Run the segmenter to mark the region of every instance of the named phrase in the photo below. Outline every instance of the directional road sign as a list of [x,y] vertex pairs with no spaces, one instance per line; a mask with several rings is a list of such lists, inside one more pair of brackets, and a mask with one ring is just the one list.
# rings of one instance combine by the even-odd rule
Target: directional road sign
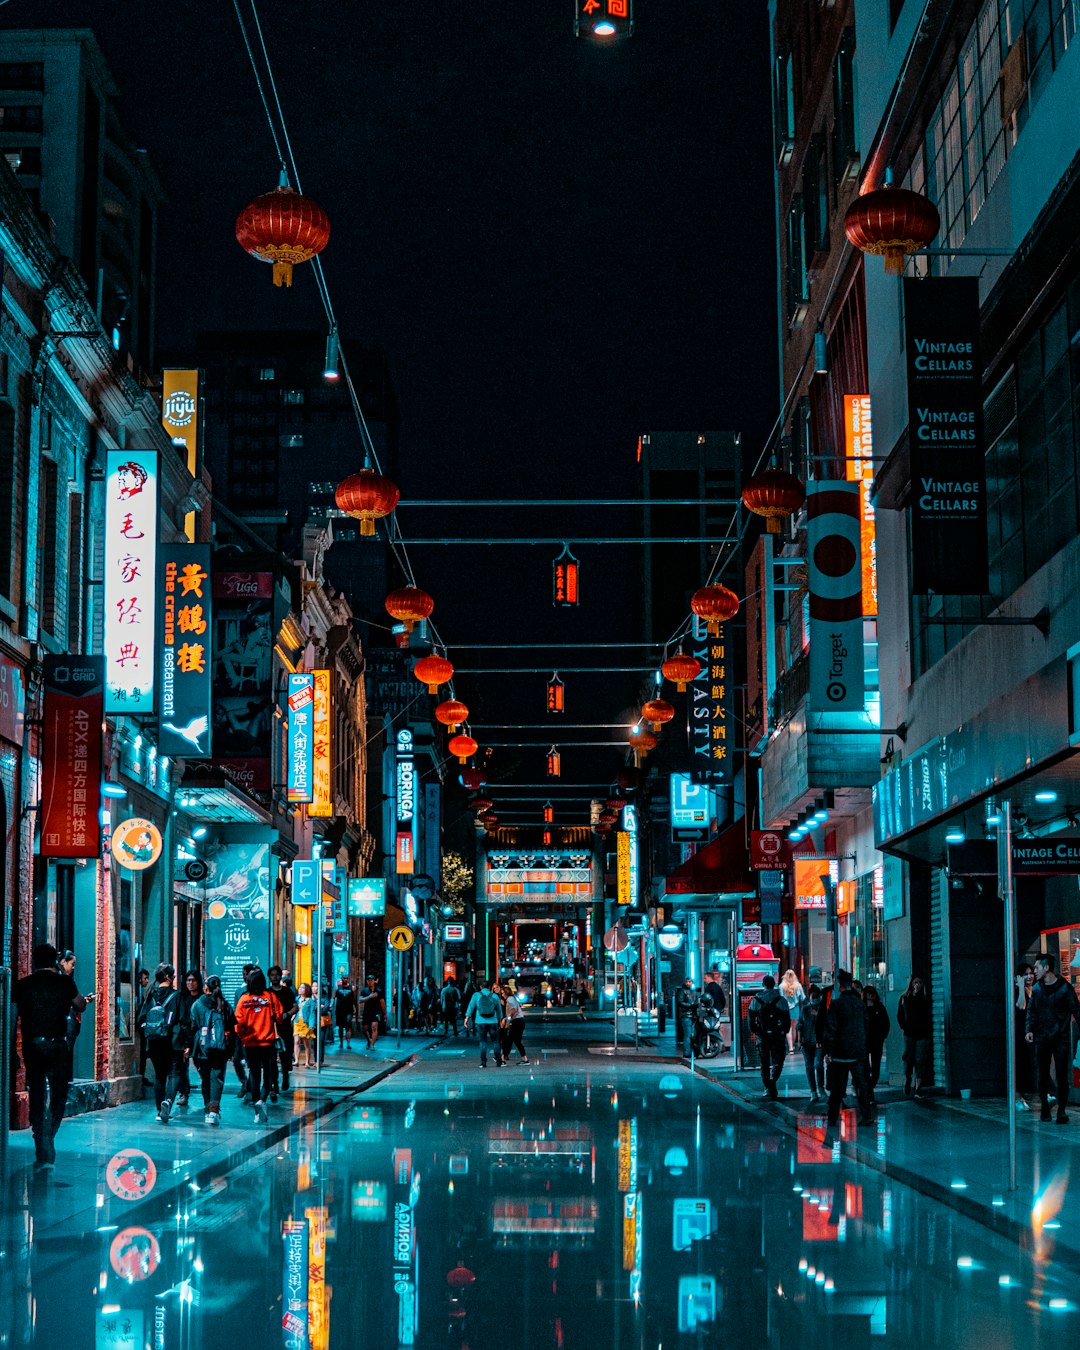
[[399,952],[405,952],[413,946],[414,940],[414,933],[409,927],[401,925],[394,928],[388,933],[388,945],[393,949]]
[[321,888],[320,865],[317,860],[298,860],[292,863],[292,903],[296,906],[314,907],[319,904]]

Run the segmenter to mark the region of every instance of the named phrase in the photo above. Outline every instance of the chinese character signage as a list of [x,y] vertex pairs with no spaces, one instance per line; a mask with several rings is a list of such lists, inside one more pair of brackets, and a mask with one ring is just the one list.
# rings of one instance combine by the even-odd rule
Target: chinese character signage
[[312,799],[314,683],[311,673],[289,674],[287,701],[288,762],[287,769],[287,802],[292,803],[310,803]]
[[750,830],[750,860],[752,870],[764,870],[785,869],[791,864],[791,847],[789,842],[780,831],[764,830]]
[[191,369],[165,369],[162,373],[162,424],[173,445],[182,451],[184,461],[190,473],[195,476],[198,466],[198,448],[200,424],[200,371]]
[[269,791],[273,717],[272,654],[273,575],[268,572],[214,572],[212,583],[214,606],[213,680],[213,762],[248,791]]
[[384,878],[350,878],[347,887],[347,912],[349,917],[371,918],[384,916],[386,908],[386,883]]
[[563,552],[553,561],[553,604],[558,607],[573,607],[579,604],[579,563],[564,544]]
[[113,855],[120,866],[126,870],[133,871],[144,870],[156,862],[162,851],[163,842],[160,830],[151,820],[141,817],[131,817],[119,823],[112,832],[111,847]]
[[104,645],[106,660],[105,713],[153,714],[155,689],[158,492],[158,456],[156,451],[107,451],[104,559]]
[[863,583],[860,562],[860,484],[852,482],[823,481],[807,484],[807,544],[809,591],[809,675],[808,708],[818,711],[860,711],[864,708],[863,609]]
[[210,753],[211,738],[212,612],[209,545],[164,545],[160,552],[161,597],[160,608],[159,695],[159,752],[172,756],[205,757]]
[[876,617],[878,612],[877,580],[876,526],[872,494],[874,476],[871,401],[869,395],[844,395],[844,414],[847,479],[859,483],[860,495],[860,515],[862,610],[864,617]]
[[983,594],[988,590],[987,520],[981,376],[978,348],[979,326],[979,283],[977,277],[905,279],[903,290],[906,328],[910,459],[912,588],[915,593],[946,595]]
[[332,860],[322,860],[321,867],[322,898],[325,930],[329,932],[347,932],[346,917],[346,876],[344,868]]
[[717,635],[707,637],[695,647],[695,653],[702,665],[702,673],[691,683],[690,738],[695,776],[706,780],[717,787],[729,787],[732,781],[733,717],[731,648],[728,625],[721,624]]
[[402,728],[397,733],[395,747],[395,799],[396,829],[395,870],[398,875],[412,874],[415,869],[414,837],[416,824],[416,781],[413,734],[410,728]]
[[630,835],[625,831],[618,831],[617,836],[617,903],[622,906],[631,904],[630,883]]
[[313,671],[314,689],[312,739],[313,760],[311,802],[307,815],[315,817],[328,817],[333,815],[333,805],[331,783],[331,672],[327,668]]
[[633,30],[633,0],[575,0],[575,36],[598,39],[608,42],[631,36]]
[[97,656],[44,656],[44,695],[42,771],[42,802],[39,852],[45,857],[68,858],[96,858],[100,849],[99,820],[101,801],[104,658]]
[[308,1255],[309,1243],[308,1220],[289,1218],[283,1222],[284,1254],[282,1296],[283,1350],[309,1350],[308,1333]]

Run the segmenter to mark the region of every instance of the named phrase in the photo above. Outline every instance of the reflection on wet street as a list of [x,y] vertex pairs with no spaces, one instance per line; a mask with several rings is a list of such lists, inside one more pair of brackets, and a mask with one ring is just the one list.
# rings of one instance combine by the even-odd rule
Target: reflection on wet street
[[9,1178],[0,1276],[5,1345],[213,1350],[252,1346],[312,1350],[328,1347],[609,1347],[862,1345],[1057,1346],[1076,1333],[1076,1273],[1053,1259],[1052,1231],[1038,1260],[957,1213],[842,1157],[822,1141],[824,1121],[804,1116],[797,1139],[771,1118],[738,1105],[713,1085],[661,1064],[618,1065],[581,1052],[549,1057],[531,1066],[483,1072],[462,1053],[433,1055],[297,1131],[262,1155],[176,1188],[141,1149],[101,1161],[96,1203],[80,1220],[35,1234],[32,1182]]

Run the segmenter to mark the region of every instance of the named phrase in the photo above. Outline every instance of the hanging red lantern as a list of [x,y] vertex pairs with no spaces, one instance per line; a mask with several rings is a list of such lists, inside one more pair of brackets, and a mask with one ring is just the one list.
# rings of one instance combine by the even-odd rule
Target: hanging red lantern
[[460,776],[463,784],[467,790],[474,792],[478,791],[486,784],[486,779],[482,770],[472,767],[464,771]]
[[553,745],[549,751],[546,760],[548,777],[561,777],[561,755],[557,747]]
[[670,703],[662,699],[654,699],[644,704],[641,710],[641,717],[652,724],[654,731],[659,732],[662,726],[672,720],[675,714],[675,709]]
[[453,676],[454,668],[450,661],[436,654],[432,654],[419,660],[413,668],[413,676],[426,685],[429,693],[436,695],[441,684],[448,683]]
[[691,598],[690,605],[692,612],[704,620],[708,633],[712,636],[718,636],[721,624],[735,617],[739,609],[739,599],[733,591],[722,585],[707,585],[696,590]]
[[579,561],[570,553],[568,545],[564,544],[562,553],[553,561],[553,604],[558,607],[576,607],[579,602]]
[[435,708],[434,715],[439,722],[447,726],[451,732],[456,732],[458,726],[467,720],[469,715],[469,709],[462,701],[452,699],[442,702]]
[[547,684],[546,701],[546,707],[549,714],[561,713],[565,711],[565,686],[555,671]]
[[416,623],[425,621],[432,614],[434,607],[433,597],[419,588],[409,586],[396,589],[386,597],[385,608],[390,615],[404,625],[405,632],[396,634],[395,639],[397,647],[408,648],[408,636],[413,630]]
[[616,782],[620,790],[625,793],[635,790],[641,786],[642,778],[641,771],[637,767],[626,766],[617,773]]
[[551,846],[553,839],[553,832],[549,829],[544,829],[542,833],[542,842],[543,846]]
[[679,652],[662,663],[661,672],[666,679],[675,683],[678,692],[685,692],[687,684],[695,679],[700,675],[702,668],[700,661],[694,656]]
[[475,811],[478,815],[493,808],[494,804],[492,799],[485,797],[476,797],[469,802],[469,807]]
[[447,1283],[453,1288],[464,1288],[476,1282],[476,1276],[471,1270],[463,1266],[457,1266],[447,1273]]
[[627,801],[625,797],[617,796],[612,796],[607,799],[606,803],[606,807],[610,810],[618,812],[622,810],[627,805]]
[[489,809],[481,813],[478,817],[480,822],[489,827],[497,823],[498,819],[497,815],[494,811]]
[[800,508],[805,500],[805,488],[801,481],[793,475],[773,465],[756,474],[744,485],[741,496],[744,504],[749,510],[765,519],[767,532],[772,534],[779,533],[781,520],[789,517]]
[[375,534],[375,520],[389,515],[396,507],[400,498],[400,491],[392,481],[377,473],[373,469],[365,467],[357,473],[346,478],[336,487],[335,502],[338,508],[360,522],[360,532],[362,536],[371,537]]
[[613,827],[618,821],[618,813],[606,809],[600,812],[598,819],[600,824],[606,824]]
[[613,827],[609,824],[598,821],[596,825],[593,828],[597,834],[606,835],[610,833]]
[[450,740],[448,746],[449,752],[457,757],[460,764],[465,764],[477,751],[479,747],[475,739],[467,735],[457,735]]
[[317,203],[297,192],[283,182],[281,186],[252,200],[238,215],[235,230],[237,241],[252,256],[272,264],[274,285],[291,287],[293,266],[310,260],[325,248],[329,240],[330,226],[327,215]]
[[656,737],[646,731],[640,731],[635,734],[632,733],[630,743],[637,762],[640,766],[640,761],[655,748],[657,743]]
[[542,812],[542,818],[545,823],[553,823],[554,817],[554,809],[552,803],[549,801],[544,804]]
[[901,276],[906,256],[926,247],[936,235],[940,226],[940,216],[934,204],[924,195],[904,188],[887,185],[857,197],[848,208],[845,215],[844,229],[849,242],[864,253],[885,256],[885,274]]

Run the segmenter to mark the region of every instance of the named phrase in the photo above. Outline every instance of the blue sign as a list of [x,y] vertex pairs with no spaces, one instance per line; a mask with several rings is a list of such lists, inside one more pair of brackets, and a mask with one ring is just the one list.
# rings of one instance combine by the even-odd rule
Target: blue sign
[[288,803],[311,803],[313,799],[313,772],[314,676],[309,674],[289,674],[287,703],[288,733],[287,799]]
[[347,912],[350,917],[379,917],[385,915],[386,907],[386,881],[382,878],[350,878],[348,882],[347,897]]
[[323,861],[321,865],[322,871],[322,897],[324,905],[325,927],[327,932],[347,932],[346,913],[346,870],[334,861]]
[[294,906],[314,907],[319,903],[320,893],[320,871],[319,862],[315,860],[295,860],[292,865],[292,902]]
[[670,777],[670,809],[672,836],[674,840],[691,842],[707,839],[711,820],[713,816],[713,798],[711,788],[705,784],[692,782],[689,774],[673,773]]

